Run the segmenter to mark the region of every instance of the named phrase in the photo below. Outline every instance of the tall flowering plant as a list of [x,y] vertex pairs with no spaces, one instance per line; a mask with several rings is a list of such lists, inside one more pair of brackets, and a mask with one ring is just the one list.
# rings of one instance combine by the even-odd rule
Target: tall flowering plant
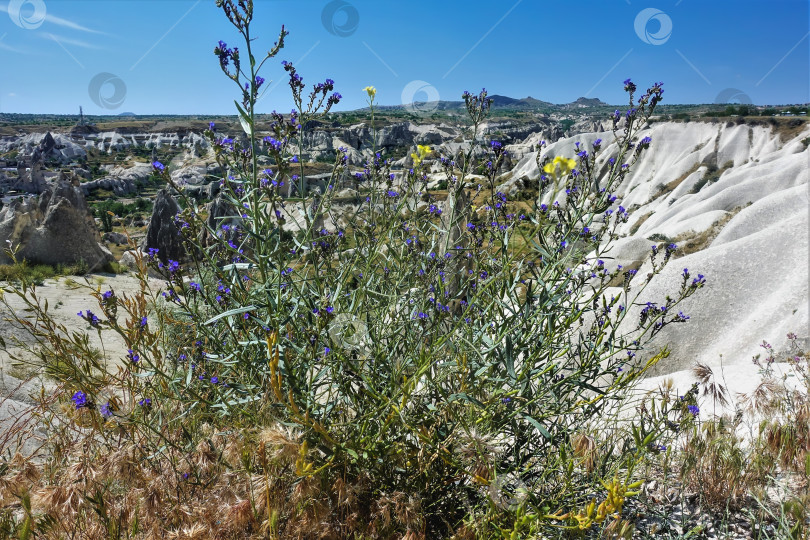
[[[683,286],[662,304],[647,304],[635,324],[627,324],[628,309],[640,293],[632,271],[608,270],[602,257],[629,214],[619,199],[620,185],[652,140],[635,136],[662,98],[660,82],[639,96],[632,81],[624,81],[630,108],[613,116],[615,144],[603,149],[601,138],[570,156],[538,152],[541,198],[530,208],[516,206],[496,186],[509,151],[497,140],[479,143],[479,132],[492,103],[486,91],[463,94],[471,135],[458,155],[438,158],[434,149],[418,146],[409,169],[396,169],[390,157],[373,147],[363,167],[352,171],[345,148],[337,150],[331,175],[320,189],[307,184],[304,126],[341,101],[331,79],[308,88],[292,63],[282,61],[296,108],[287,114],[272,112],[269,123],[259,123],[256,108],[265,81],[259,71],[284,48],[285,28],[269,52],[256,58],[251,0],[216,2],[245,42],[243,51],[220,40],[214,50],[224,74],[238,86],[237,112],[242,134],[222,134],[213,122],[205,132],[224,175],[217,200],[203,208],[189,198],[176,220],[189,260],[160,262],[155,252],[144,257],[167,281],[153,318],[147,318],[147,302],[97,294],[105,315],[80,314],[94,328],[110,328],[124,335],[129,351],[124,371],[70,364],[74,406],[102,423],[112,418],[151,449],[146,460],[169,459],[175,472],[204,485],[211,472],[182,454],[210,438],[210,430],[192,426],[243,427],[245,439],[262,441],[236,460],[249,477],[264,531],[277,531],[285,519],[291,532],[311,509],[335,531],[361,530],[380,537],[408,532],[432,538],[466,530],[524,533],[548,526],[586,529],[619,517],[637,465],[664,434],[667,411],[648,407],[611,441],[599,467],[587,459],[582,440],[627,399],[632,384],[664,354],[642,362],[635,355],[662,327],[689,319],[675,307],[706,282],[684,270]],[[292,506],[270,500],[272,489],[308,494],[312,505]],[[677,246],[652,246],[653,276],[667,263]],[[438,165],[449,187],[445,198],[428,189],[432,166]],[[609,485],[607,502],[589,505],[587,496]],[[350,202],[335,197],[340,185],[355,188]],[[186,197],[159,162],[154,171]],[[377,90],[366,87],[373,119]],[[115,322],[118,305],[130,315],[125,323]],[[114,383],[127,392],[101,397]],[[276,436],[257,436],[260,427],[269,426]]]

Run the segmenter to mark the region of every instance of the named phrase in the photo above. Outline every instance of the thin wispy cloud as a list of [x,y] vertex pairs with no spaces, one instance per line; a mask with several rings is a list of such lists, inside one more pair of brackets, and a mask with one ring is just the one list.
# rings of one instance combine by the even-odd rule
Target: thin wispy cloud
[[67,28],[83,32],[102,35],[110,35],[104,32],[86,27],[72,21],[50,14],[46,15],[45,22],[52,23]]
[[[45,22],[66,28],[82,32],[101,35],[109,35],[108,33],[90,28],[87,27],[73,21],[48,13],[45,16]],[[8,4],[0,4],[0,13],[8,14]]]
[[24,54],[28,53],[28,51],[22,50],[6,44],[1,42],[0,43],[0,50],[3,50],[17,53]]
[[47,32],[37,32],[36,35],[41,38],[56,41],[65,45],[69,45],[82,48],[91,49],[99,49],[100,47],[91,43],[54,34]]

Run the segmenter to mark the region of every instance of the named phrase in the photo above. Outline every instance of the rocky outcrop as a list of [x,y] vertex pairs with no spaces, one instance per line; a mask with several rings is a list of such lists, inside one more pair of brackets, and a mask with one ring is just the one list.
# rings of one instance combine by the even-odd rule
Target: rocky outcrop
[[133,272],[139,272],[138,260],[140,259],[145,267],[147,276],[152,278],[165,279],[166,276],[153,266],[148,264],[148,255],[139,249],[125,251],[119,260],[119,264]]
[[49,131],[43,138],[38,146],[36,150],[44,157],[48,157],[53,153],[56,148],[57,143]]
[[[549,120],[541,122],[535,122],[527,124],[518,124],[506,121],[490,122],[484,123],[481,127],[481,133],[490,138],[498,140],[505,144],[509,144],[522,141],[531,135],[537,133],[545,133],[549,134],[556,125]],[[559,131],[559,136],[562,136],[562,131]]]
[[186,253],[182,241],[182,237],[176,223],[175,218],[181,209],[168,188],[163,188],[158,193],[154,202],[153,213],[141,248],[145,251],[152,249],[158,249],[157,256],[165,265],[169,259],[179,261],[184,260]]
[[112,131],[84,135],[84,141],[87,147],[92,147],[104,152],[125,151],[136,147],[147,148],[186,148],[193,151],[197,155],[203,155],[211,148],[203,135],[192,132],[140,133],[131,134]]
[[127,236],[125,234],[116,232],[107,232],[102,237],[105,242],[117,244],[118,245],[127,244],[128,242]]
[[213,200],[220,191],[220,183],[215,181],[207,184],[197,185],[187,185],[183,187],[183,194],[194,199],[199,203],[203,200]]
[[49,133],[32,133],[21,137],[5,138],[0,141],[0,153],[16,151],[18,161],[30,162],[35,152],[39,152],[42,161],[48,164],[62,165],[85,160],[87,156],[83,147],[66,135],[60,134],[53,135]]
[[[82,193],[73,183],[63,178],[37,199],[32,197],[18,199],[0,210],[0,241],[5,247],[9,245],[16,250],[16,258],[44,264],[74,264],[84,261],[91,271],[100,269],[113,260],[109,251],[99,243],[100,236]],[[12,260],[3,252],[0,256],[0,263],[8,264]]]
[[[202,134],[184,130],[161,132],[130,133],[125,131],[100,131],[93,129],[73,129],[69,134],[34,133],[23,137],[11,137],[0,140],[0,153],[17,151],[21,159],[28,160],[36,148],[40,148],[46,163],[66,164],[86,160],[86,149],[95,149],[106,153],[125,152],[135,149],[185,149],[191,156],[200,157],[211,156],[211,146]],[[388,150],[390,155],[399,150],[420,144],[439,147],[453,141],[457,143],[463,140],[464,130],[462,126],[442,123],[421,125],[410,122],[399,122],[383,126],[374,131],[365,123],[346,126],[313,123],[309,124],[302,135],[305,154],[312,160],[331,160],[338,148],[344,147],[350,165],[360,165],[370,157],[374,148]],[[497,138],[505,143],[513,143],[541,130],[547,140],[554,141],[562,135],[555,120],[545,117],[531,123],[501,121],[485,124],[479,135]],[[130,194],[131,183],[102,179],[97,186],[120,194]],[[182,173],[175,171],[181,180],[193,185],[204,183],[207,171],[188,170]],[[602,128],[593,123],[580,122],[572,127],[570,132],[582,131],[589,127],[597,131]],[[238,140],[244,133],[235,133]]]
[[195,166],[184,167],[171,172],[171,178],[178,186],[193,185],[201,185],[207,182],[208,168],[203,165]]
[[349,164],[360,165],[370,156],[373,148],[389,151],[389,155],[395,151],[421,144],[436,146],[448,140],[453,140],[461,134],[461,130],[457,127],[441,124],[418,125],[410,122],[401,122],[385,126],[373,133],[366,124],[358,124],[339,129],[314,128],[303,133],[304,148],[312,159],[333,158],[336,150],[341,147],[345,149]]
[[90,194],[93,190],[100,189],[113,192],[116,195],[122,197],[138,192],[137,185],[131,181],[123,179],[110,177],[103,178],[83,183],[80,187],[84,194]]
[[[636,305],[629,309],[629,328],[638,323],[638,313],[647,301],[660,303],[681,286],[684,267],[693,275],[705,274],[707,286],[677,307],[692,318],[687,324],[667,325],[653,342],[649,354],[668,344],[673,356],[653,370],[659,374],[688,370],[697,360],[716,367],[722,354],[724,365],[737,369],[751,364],[751,358],[762,350],[758,346],[765,338],[777,349],[785,348],[787,332],[797,332],[803,339],[808,337],[808,195],[810,151],[802,141],[810,134],[810,127],[784,141],[768,127],[712,123],[659,123],[639,132],[637,137],[651,136],[652,144],[615,192],[623,206],[631,211],[629,221],[618,229],[619,238],[609,252],[600,254],[607,267],[641,265],[631,285],[635,291],[644,286],[650,269],[649,257],[651,245],[670,241],[693,252],[682,257],[680,249],[661,274],[653,277]],[[549,156],[575,156],[577,141],[589,148],[597,138],[602,138],[603,152],[596,166],[615,153],[612,133],[588,133],[550,143],[544,153]],[[523,158],[511,172],[512,178],[538,178],[534,151]],[[509,188],[512,180],[499,187]]]
[[[681,287],[685,267],[693,277],[704,273],[708,284],[676,308],[691,317],[688,323],[667,325],[643,354],[646,358],[668,344],[673,354],[651,371],[656,374],[686,373],[698,361],[717,368],[720,361],[734,373],[750,373],[751,358],[760,352],[763,338],[777,349],[786,349],[786,333],[795,331],[802,340],[808,338],[808,210],[810,175],[810,151],[803,141],[810,133],[810,127],[786,140],[765,126],[694,122],[684,123],[660,122],[638,133],[637,137],[651,136],[652,143],[615,192],[621,205],[630,210],[629,222],[617,228],[620,238],[598,256],[611,271],[619,265],[639,269],[630,286],[636,291],[647,285],[637,303],[628,309],[627,330],[632,332],[647,301],[661,303]],[[600,169],[616,151],[613,134],[596,131],[548,143],[543,155],[575,157],[577,141],[589,149],[596,139],[602,139],[602,152],[596,166]],[[535,148],[525,154],[497,188],[515,198],[539,175]],[[671,241],[681,247],[663,271],[646,284],[651,246]],[[623,292],[618,288],[607,290],[608,298]],[[546,192],[537,203],[552,203]],[[526,142],[537,142],[534,134]]]
[[113,192],[116,196],[125,196],[139,192],[140,187],[147,184],[152,173],[152,166],[148,163],[137,163],[135,166],[127,168],[121,167],[113,167],[108,170],[109,175],[102,178],[82,183],[80,186],[85,195],[96,189],[102,189]]
[[[206,205],[207,218],[206,223],[210,230],[216,231],[217,237],[224,237],[231,241],[236,236],[236,232],[232,227],[237,226],[242,222],[237,209],[220,195]],[[215,240],[207,229],[201,231],[200,243],[204,246],[212,245]]]

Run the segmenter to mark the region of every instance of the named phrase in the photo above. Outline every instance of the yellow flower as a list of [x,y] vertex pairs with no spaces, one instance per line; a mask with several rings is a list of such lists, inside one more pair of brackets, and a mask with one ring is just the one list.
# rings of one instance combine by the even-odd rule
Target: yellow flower
[[607,490],[606,499],[597,505],[595,498],[582,510],[577,513],[569,512],[564,514],[556,513],[545,517],[560,521],[571,520],[573,527],[582,530],[590,529],[592,525],[604,523],[609,517],[619,519],[627,496],[639,495],[637,491],[628,491],[628,489],[635,489],[641,486],[643,482],[637,482],[626,485],[616,477],[609,483],[602,482],[603,487]]
[[559,157],[555,157],[554,162],[555,164],[559,164],[561,169],[562,174],[566,174],[572,170],[573,170],[576,165],[576,161],[572,159],[563,158],[558,156]]
[[556,178],[567,175],[569,173],[576,167],[576,161],[572,159],[569,159],[558,156],[551,162],[546,164],[543,169],[546,174],[550,175],[556,179]]
[[429,155],[432,151],[429,145],[417,145],[417,153],[411,153],[411,156],[414,162],[414,166],[418,166],[425,157]]
[[368,94],[369,98],[373,100],[376,94],[376,88],[372,86],[368,86],[364,88],[364,91]]

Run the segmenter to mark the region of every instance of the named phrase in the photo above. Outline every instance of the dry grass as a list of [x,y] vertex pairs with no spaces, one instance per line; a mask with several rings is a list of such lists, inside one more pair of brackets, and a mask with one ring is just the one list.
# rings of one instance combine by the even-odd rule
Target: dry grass
[[791,140],[802,132],[807,127],[806,119],[795,117],[781,117],[772,119],[776,122],[771,122],[771,126],[774,133],[780,136],[780,139],[784,142]]
[[[372,493],[369,477],[352,483],[339,478],[328,486],[318,474],[302,474],[302,466],[310,452],[295,433],[277,426],[257,432],[245,430],[217,433],[203,425],[211,437],[186,453],[167,448],[162,455],[145,456],[137,443],[125,439],[113,422],[106,429],[109,442],[119,439],[104,450],[89,434],[90,430],[77,427],[92,422],[90,410],[72,411],[76,425],[53,436],[50,456],[44,464],[16,455],[0,472],[0,521],[26,520],[26,513],[34,518],[29,525],[37,538],[81,538],[89,540],[115,538],[310,538],[339,539],[361,534],[365,538],[425,538],[419,496],[398,491]],[[177,433],[171,442],[180,443],[183,434]],[[403,535],[389,533],[394,530],[408,531]]]
[[698,396],[705,401],[710,400],[713,408],[713,420],[708,421],[689,434],[682,451],[683,459],[680,469],[680,476],[685,488],[694,493],[699,493],[704,504],[717,511],[729,508],[738,509],[747,496],[765,484],[768,476],[772,472],[771,461],[756,453],[749,453],[744,446],[744,440],[737,434],[740,418],[734,420],[716,415],[717,405],[728,406],[730,397],[724,382],[719,381],[711,368],[699,362],[692,371],[697,379]]
[[645,222],[655,213],[651,211],[643,215],[636,220],[629,230],[629,234],[632,235],[636,234],[639,229],[643,224]]
[[[796,335],[789,334],[790,348],[780,358],[768,348],[769,356],[765,361],[754,360],[761,368],[761,383],[749,395],[739,394],[733,399],[723,377],[707,365],[698,363],[692,371],[697,383],[683,396],[676,396],[671,379],[658,390],[662,403],[674,403],[681,407],[680,424],[672,423],[674,433],[670,448],[661,459],[662,468],[654,473],[650,501],[668,500],[670,504],[690,504],[697,512],[692,517],[712,516],[718,531],[730,521],[746,521],[752,532],[770,530],[766,538],[805,539],[810,531],[810,514],[807,509],[810,498],[810,356],[798,348]],[[666,510],[651,506],[648,510],[665,514]],[[774,368],[776,360],[781,360],[786,368]],[[699,415],[691,410],[697,403],[702,410]]]
[[[28,527],[37,538],[83,538],[90,539],[129,538],[224,539],[228,538],[421,539],[427,537],[419,485],[410,492],[382,489],[369,477],[322,476],[308,468],[316,450],[308,448],[298,431],[273,424],[263,428],[237,425],[226,431],[203,423],[187,427],[202,435],[196,445],[188,448],[184,432],[166,433],[166,446],[155,455],[153,447],[143,447],[124,424],[111,420],[100,425],[95,411],[60,405],[59,390],[48,396],[29,425],[15,427],[16,437],[32,436],[37,421],[50,426],[45,449],[36,460],[17,455],[0,464],[0,538]],[[785,385],[782,378],[766,369],[761,386],[740,400],[749,416],[766,415],[753,441],[746,442],[739,434],[745,413],[732,418],[713,415],[708,422],[683,411],[677,432],[683,444],[672,444],[672,451],[663,454],[675,476],[662,484],[699,504],[702,510],[717,515],[755,508],[760,522],[781,518],[797,533],[789,538],[804,538],[810,468],[810,372],[807,355],[797,349],[789,352],[797,380],[804,381],[806,388]],[[693,371],[698,383],[686,402],[670,395],[666,401],[684,409],[693,398],[705,408],[728,405],[732,400],[724,381],[708,365],[698,364]],[[573,435],[571,449],[578,468],[584,475],[596,474],[611,451],[597,432]],[[795,492],[787,499],[768,503],[768,489],[779,474],[792,473]],[[616,519],[602,537],[631,538],[632,522]],[[458,528],[454,538],[492,538],[477,535],[472,522]],[[671,385],[661,394],[674,392]]]
[[726,419],[705,422],[687,442],[682,451],[683,460],[680,473],[685,490],[700,494],[703,504],[716,511],[739,508],[752,493],[762,496],[762,488],[772,470],[772,463],[766,456],[746,451],[743,439],[735,433],[736,426]]
[[660,184],[652,198],[653,200],[659,197],[667,195],[673,191],[684,181],[701,167],[701,163],[695,163],[693,166],[677,178],[665,184]]
[[639,270],[644,262],[642,261],[635,261],[623,267],[621,272],[619,273],[610,280],[607,286],[610,287],[618,287],[623,286],[628,277],[627,273],[633,270]]
[[739,205],[727,213],[720,219],[714,222],[711,227],[699,233],[692,231],[685,232],[679,235],[673,240],[680,247],[673,255],[674,258],[682,257],[702,250],[708,248],[724,227],[731,219],[745,207]]

